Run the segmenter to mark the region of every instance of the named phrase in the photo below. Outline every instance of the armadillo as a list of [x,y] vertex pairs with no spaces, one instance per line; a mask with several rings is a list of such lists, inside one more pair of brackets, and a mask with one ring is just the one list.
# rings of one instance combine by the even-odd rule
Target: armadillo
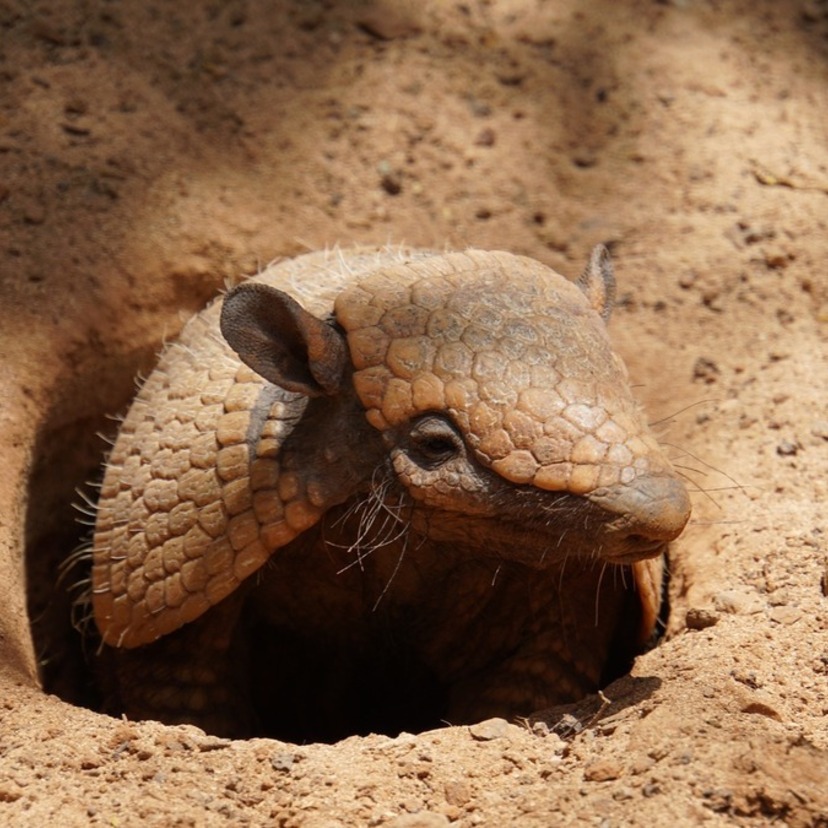
[[99,499],[92,555],[92,608],[111,663],[109,707],[134,717],[194,723],[215,734],[321,738],[525,714],[584,696],[626,667],[654,631],[660,598],[663,551],[682,532],[690,513],[688,493],[633,398],[624,364],[612,348],[605,325],[613,304],[614,280],[608,252],[599,245],[576,283],[536,261],[503,252],[435,252],[398,248],[320,251],[270,266],[191,319],[138,391],[109,455]]

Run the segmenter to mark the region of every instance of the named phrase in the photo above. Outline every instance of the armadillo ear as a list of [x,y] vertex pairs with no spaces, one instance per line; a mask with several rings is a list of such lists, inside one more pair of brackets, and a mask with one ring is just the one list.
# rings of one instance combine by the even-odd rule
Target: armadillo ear
[[592,308],[598,312],[605,321],[609,319],[614,305],[616,288],[612,264],[609,252],[604,245],[599,244],[594,247],[587,265],[576,284],[586,296]]
[[343,336],[336,329],[312,315],[287,294],[268,285],[250,282],[239,285],[225,296],[221,312],[220,325],[223,336],[244,363],[265,379],[285,389],[312,397],[337,393],[343,388],[347,351]]

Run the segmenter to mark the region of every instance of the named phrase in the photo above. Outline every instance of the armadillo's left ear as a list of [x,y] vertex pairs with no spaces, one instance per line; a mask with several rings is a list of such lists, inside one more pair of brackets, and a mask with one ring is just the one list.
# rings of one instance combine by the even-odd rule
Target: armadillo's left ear
[[609,319],[614,303],[616,290],[612,264],[609,252],[605,246],[599,244],[593,249],[588,264],[576,283],[586,296],[590,304],[602,317],[605,321]]
[[222,334],[241,360],[261,376],[282,388],[313,397],[338,393],[344,386],[347,349],[342,333],[307,311],[286,293],[267,285],[251,282],[239,285],[225,296],[221,312],[220,325]]

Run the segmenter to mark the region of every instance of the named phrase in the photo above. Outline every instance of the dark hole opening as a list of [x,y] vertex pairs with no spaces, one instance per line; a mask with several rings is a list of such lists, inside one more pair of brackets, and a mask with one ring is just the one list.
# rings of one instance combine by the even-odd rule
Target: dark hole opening
[[[258,656],[251,665],[251,685],[253,689],[253,701],[263,733],[282,739],[295,742],[334,742],[350,736],[383,733],[394,736],[403,731],[417,733],[445,725],[446,689],[412,653],[396,651],[391,657],[386,649],[382,655],[367,648],[357,652],[342,653],[329,644],[315,642],[294,634],[274,636],[273,630],[265,626],[253,626],[249,639]],[[331,680],[332,668],[345,689],[332,705],[324,688]],[[274,704],[272,689],[279,687],[278,703]],[[285,672],[280,665],[290,665]]]
[[34,649],[43,688],[68,702],[96,710],[101,708],[101,693],[90,667],[97,644],[93,636],[82,636],[72,621],[76,618],[80,626],[92,627],[91,619],[83,622],[83,607],[77,602],[84,592],[88,569],[81,561],[69,566],[66,561],[90,540],[95,502],[107,441],[118,429],[112,415],[125,409],[135,390],[134,376],[140,371],[149,369],[155,360],[156,346],[151,345],[110,360],[106,366],[95,365],[95,370],[86,372],[81,369],[53,390],[54,405],[44,418],[34,445],[25,528],[27,605]]

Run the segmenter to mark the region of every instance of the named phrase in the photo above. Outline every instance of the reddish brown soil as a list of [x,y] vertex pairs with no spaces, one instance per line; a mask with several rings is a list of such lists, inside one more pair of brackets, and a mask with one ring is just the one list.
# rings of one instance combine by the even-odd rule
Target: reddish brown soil
[[[473,0],[469,2],[193,1],[0,0],[0,824],[386,826],[757,824],[828,825],[828,525],[825,513],[828,459],[828,4],[823,0]],[[273,258],[337,243],[388,241],[427,246],[501,248],[529,254],[574,277],[595,241],[612,244],[622,297],[611,328],[665,442],[696,488],[694,520],[671,554],[671,613],[666,640],[636,663],[633,674],[605,690],[612,705],[574,710],[581,731],[566,739],[514,725],[446,729],[416,736],[352,738],[334,745],[290,745],[264,740],[224,742],[190,728],[116,721],[42,692],[38,675],[66,699],[84,700],[84,659],[70,635],[55,569],[80,535],[70,506],[103,450],[94,434],[129,401],[135,374],[150,367],[159,344],[223,285]]]

